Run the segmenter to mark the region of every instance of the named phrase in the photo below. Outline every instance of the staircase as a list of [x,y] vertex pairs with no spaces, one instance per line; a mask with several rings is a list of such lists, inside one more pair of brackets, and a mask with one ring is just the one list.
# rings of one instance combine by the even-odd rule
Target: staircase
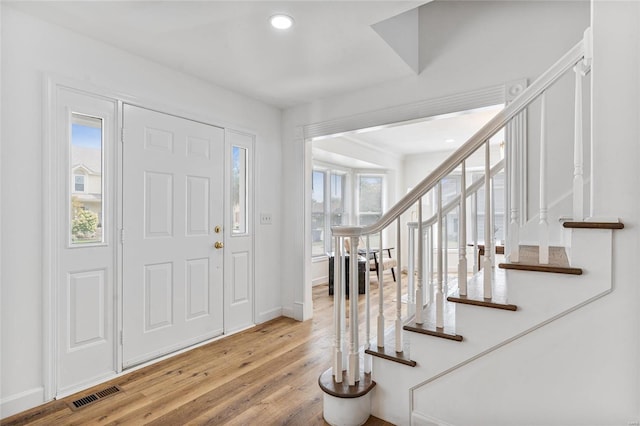
[[[594,219],[585,214],[584,188],[589,179],[583,176],[582,81],[590,71],[590,30],[586,30],[584,39],[553,65],[393,207],[375,224],[364,227],[332,227],[336,249],[334,307],[335,336],[332,367],[320,376],[320,386],[324,392],[324,417],[331,425],[360,425],[371,415],[400,425],[513,424],[536,418],[536,408],[526,398],[506,393],[504,399],[515,398],[506,409],[492,397],[498,387],[491,384],[507,380],[497,376],[503,370],[485,365],[499,363],[506,352],[521,350],[537,331],[612,292],[612,234],[624,226],[616,219]],[[546,94],[561,77],[572,69],[575,73],[574,156],[573,160],[572,211],[562,211],[563,203],[549,204],[547,198],[548,180]],[[366,336],[358,334],[357,286],[350,286],[350,324],[346,324],[344,284],[348,273],[352,283],[357,281],[357,261],[346,271],[343,248],[347,240],[352,252],[359,249],[368,259],[370,249],[369,236],[379,234],[380,248],[386,248],[384,235],[395,232],[396,259],[401,266],[405,247],[408,267],[407,292],[403,292],[403,278],[400,273],[394,289],[381,287],[377,309],[369,297],[370,276],[366,274]],[[540,110],[539,171],[539,214],[526,222],[518,208],[518,175],[515,147],[510,146],[510,122],[528,111],[536,100]],[[504,262],[496,263],[496,204],[503,204],[505,208]],[[490,139],[503,128],[507,129],[505,159],[491,159]],[[443,203],[442,182],[454,172],[461,180],[459,194]],[[396,292],[396,313],[392,327],[386,328],[383,291]],[[482,177],[467,185],[468,162],[484,151]],[[508,185],[502,203],[497,203],[494,179],[502,172]],[[408,241],[402,241],[402,218],[411,210],[417,212],[417,222],[407,222]],[[458,247],[450,247],[447,222],[457,220]],[[426,220],[423,213],[425,196],[435,200],[435,209]],[[457,267],[449,268],[448,259],[452,250],[457,251]],[[572,216],[561,224],[549,223],[549,217]],[[473,395],[473,400],[459,401],[450,395]],[[511,368],[518,359],[527,361],[530,357],[512,358],[505,365]],[[537,236],[537,241],[522,241],[520,235]],[[372,321],[377,323],[374,340],[370,331]],[[383,282],[384,268],[378,271],[378,282]],[[477,255],[481,245],[485,253],[479,261]],[[364,239],[366,247],[358,247],[359,239]],[[375,319],[370,318],[372,310],[378,311]]]

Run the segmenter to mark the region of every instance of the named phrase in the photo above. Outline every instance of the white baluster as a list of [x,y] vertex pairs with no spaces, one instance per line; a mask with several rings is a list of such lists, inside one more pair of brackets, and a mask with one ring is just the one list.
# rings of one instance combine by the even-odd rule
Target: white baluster
[[358,237],[350,237],[350,276],[349,280],[350,284],[349,292],[350,300],[350,311],[349,315],[350,321],[350,345],[348,369],[348,382],[351,387],[359,381],[360,374],[359,363],[359,344],[358,305]]
[[466,249],[467,244],[466,227],[467,227],[466,220],[466,199],[467,195],[466,188],[466,168],[464,160],[461,166],[461,188],[459,214],[459,251],[458,274],[458,283],[460,295],[465,296],[467,295],[467,264]]
[[443,221],[442,225],[443,235],[443,294],[448,291],[448,251],[449,246],[448,245],[449,236],[448,231],[448,214],[443,214]]
[[[510,219],[508,233],[508,260],[511,262],[519,262],[519,228],[520,230],[519,221],[518,196],[519,196],[518,187],[518,177],[515,169],[518,162],[518,153],[515,144],[513,143],[514,137],[508,138],[508,151],[510,161],[506,169],[508,172],[507,178],[509,179],[510,187]],[[509,131],[512,133],[511,126],[508,126]]]
[[474,275],[479,272],[480,266],[478,260],[478,191],[474,192],[472,199],[471,212],[472,218],[471,229],[473,241],[473,271]]
[[490,166],[490,145],[488,139],[485,146],[485,222],[484,226],[485,232],[484,240],[485,240],[483,267],[483,282],[484,298],[488,299],[492,298],[492,288],[491,284],[492,280],[492,270],[491,253],[493,249],[491,242],[492,242],[491,215],[491,189]]
[[546,91],[541,94],[541,124],[540,147],[540,201],[539,224],[539,264],[549,264],[549,232],[548,217],[547,194],[547,148],[546,125]]
[[582,221],[584,218],[584,201],[583,197],[584,191],[583,168],[583,112],[582,83],[582,65],[580,61],[574,68],[575,74],[575,103],[574,136],[574,167],[573,190],[573,221]]
[[377,326],[377,346],[383,349],[384,345],[384,330],[385,326],[384,307],[383,278],[384,268],[383,261],[384,263],[383,246],[383,235],[382,230],[379,235],[379,247],[378,252],[379,258],[377,267],[378,271],[379,299],[378,328]]
[[335,382],[340,383],[342,382],[342,376],[343,366],[342,361],[343,357],[342,352],[342,314],[341,310],[342,276],[341,265],[342,267],[341,238],[336,236],[335,241],[334,266],[334,319],[335,331],[334,348],[333,373]]
[[438,190],[437,203],[438,242],[437,257],[437,284],[435,296],[436,310],[436,328],[444,328],[443,304],[444,302],[443,293],[443,261],[444,237],[442,207],[442,183],[440,180],[437,186]]
[[[365,309],[366,313],[365,318],[366,325],[365,327],[366,341],[365,348],[370,350],[371,344],[371,317],[370,290],[370,269],[369,265],[370,251],[370,239],[368,234],[366,237],[366,247],[365,256],[366,260],[365,267]],[[364,373],[371,373],[372,367],[372,362],[371,355],[365,354],[364,359]]]
[[408,297],[407,304],[408,311],[407,316],[415,315],[415,276],[416,272],[415,265],[415,239],[416,229],[411,227],[408,230],[408,245],[409,249],[408,260],[408,274],[407,293]]
[[426,231],[428,236],[427,244],[428,254],[426,262],[427,280],[427,291],[425,292],[429,303],[431,303],[433,299],[433,295],[435,294],[435,285],[436,285],[434,277],[435,276],[434,257],[435,246],[434,241],[434,228],[436,225],[434,224],[429,226]]
[[422,197],[418,201],[418,250],[417,248],[418,256],[418,265],[419,265],[417,273],[416,305],[415,312],[415,320],[416,324],[423,324],[422,313],[423,315],[423,302],[424,298],[423,293],[424,267],[425,263],[424,252],[424,239],[422,211]]
[[396,272],[396,311],[395,334],[396,332],[395,340],[396,352],[403,352],[402,329],[403,325],[402,320],[402,284],[401,261],[401,222],[399,216],[397,220],[396,239],[396,257],[397,263]]
[[496,264],[496,249],[497,245],[496,230],[496,218],[495,211],[496,213],[495,204],[495,179],[491,177],[491,192],[490,196],[491,202],[491,228],[490,226],[491,234],[491,243],[492,249],[490,253],[491,255],[491,265],[493,269]]

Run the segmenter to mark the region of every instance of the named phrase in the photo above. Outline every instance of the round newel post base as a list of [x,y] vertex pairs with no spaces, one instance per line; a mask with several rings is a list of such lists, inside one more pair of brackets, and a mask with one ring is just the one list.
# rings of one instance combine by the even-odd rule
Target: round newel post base
[[372,381],[370,374],[362,374],[359,381],[353,386],[349,386],[346,371],[343,374],[343,379],[341,383],[336,383],[334,379],[330,368],[319,377],[319,384],[324,393],[323,400],[323,416],[326,422],[333,426],[359,426],[365,423],[370,416],[371,412],[371,396],[370,391],[375,387],[376,383]]

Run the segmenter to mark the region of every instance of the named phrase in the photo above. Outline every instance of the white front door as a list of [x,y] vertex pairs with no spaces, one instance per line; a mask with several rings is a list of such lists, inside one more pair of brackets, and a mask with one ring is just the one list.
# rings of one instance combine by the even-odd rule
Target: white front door
[[217,233],[215,228],[223,226],[224,130],[213,126],[129,105],[124,105],[123,116],[124,137],[123,152],[123,367],[129,367],[216,336],[223,333],[223,249],[213,247],[218,242],[223,242],[222,232]]

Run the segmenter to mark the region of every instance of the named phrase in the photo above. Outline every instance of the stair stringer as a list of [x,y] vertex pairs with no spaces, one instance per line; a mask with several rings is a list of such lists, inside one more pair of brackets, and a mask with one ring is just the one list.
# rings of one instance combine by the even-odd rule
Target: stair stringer
[[[431,384],[463,367],[474,368],[473,362],[537,330],[609,293],[612,287],[612,230],[572,230],[573,266],[585,268],[582,276],[572,276],[524,271],[507,271],[496,269],[497,280],[503,277],[508,283],[509,302],[518,305],[518,311],[512,312],[465,305],[456,305],[456,332],[464,336],[465,340],[461,343],[410,333],[404,333],[411,341],[411,356],[418,364],[416,368],[411,369],[373,358],[373,378],[378,384],[372,399],[372,414],[396,424],[411,424],[411,413],[416,412],[416,418],[433,418],[425,391]],[[599,252],[581,249],[584,247],[599,247]],[[452,400],[456,400],[456,395],[449,395]],[[483,279],[479,275],[473,279]]]

